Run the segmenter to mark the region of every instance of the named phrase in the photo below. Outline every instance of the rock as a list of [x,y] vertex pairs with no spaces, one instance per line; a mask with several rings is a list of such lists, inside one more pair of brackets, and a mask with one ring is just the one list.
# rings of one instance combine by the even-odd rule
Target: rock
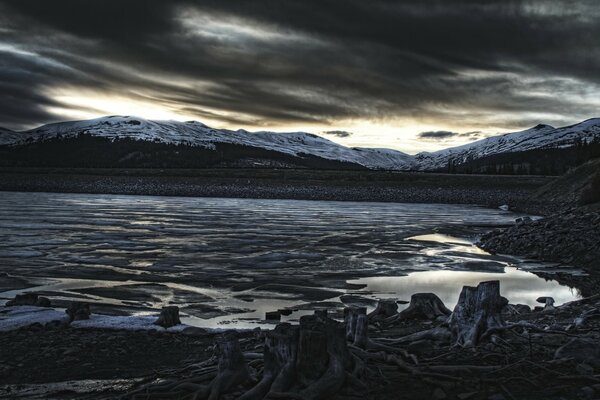
[[281,317],[281,313],[278,311],[271,311],[265,313],[265,320],[270,321],[280,321]]
[[89,319],[90,313],[91,315],[90,308],[90,304],[83,302],[71,302],[67,309],[65,311],[69,317],[70,322],[80,320],[85,320]]
[[38,300],[38,295],[34,293],[24,293],[22,294],[17,294],[13,300],[9,300],[6,304],[6,306],[12,306],[31,305],[31,306],[35,305]]
[[181,324],[179,316],[179,306],[167,306],[162,308],[159,318],[154,322],[155,325],[159,325],[165,328],[168,328],[177,325]]
[[526,224],[532,222],[532,221],[531,217],[527,216],[522,217],[518,218],[515,221],[516,224],[519,225]]
[[44,297],[38,297],[37,301],[36,301],[35,305],[39,307],[51,307],[51,302],[48,298]]
[[557,349],[554,356],[555,359],[561,359],[566,358],[573,359],[579,363],[585,363],[593,366],[594,367],[600,367],[600,348],[596,341],[580,338],[574,338],[566,344]]
[[193,337],[203,336],[207,335],[208,331],[206,329],[195,327],[188,327],[184,329],[183,328],[182,334],[188,336],[195,336]]

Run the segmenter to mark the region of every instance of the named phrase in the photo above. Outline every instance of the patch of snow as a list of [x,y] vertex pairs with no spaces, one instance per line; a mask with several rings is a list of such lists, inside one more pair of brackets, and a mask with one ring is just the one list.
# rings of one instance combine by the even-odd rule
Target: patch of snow
[[10,331],[34,324],[35,323],[46,324],[53,321],[61,321],[68,318],[64,311],[58,311],[52,308],[47,308],[31,306],[13,306],[11,307],[4,307],[0,308],[0,332],[5,331]]
[[88,329],[92,328],[103,329],[132,330],[157,330],[167,332],[180,332],[189,327],[189,325],[181,324],[168,328],[164,328],[153,323],[158,319],[158,314],[153,316],[115,316],[92,314],[88,320],[73,321],[70,326],[74,328],[84,328]]
[[600,118],[590,119],[574,125],[558,128],[547,125],[539,125],[523,131],[509,133],[487,138],[463,145],[434,152],[423,152],[413,156],[391,149],[365,148],[349,148],[331,141],[323,137],[303,132],[278,133],[265,131],[249,132],[242,129],[237,130],[213,129],[199,122],[155,121],[129,116],[110,116],[89,120],[64,122],[45,125],[38,128],[22,132],[0,129],[0,145],[17,145],[57,138],[69,138],[84,134],[108,138],[112,140],[127,138],[169,144],[179,144],[214,149],[216,144],[223,143],[255,147],[299,157],[310,155],[326,159],[354,163],[373,169],[396,170],[432,170],[446,167],[450,161],[460,163],[499,153],[517,152],[543,148],[557,147],[561,148],[574,146],[578,141],[589,143],[600,136]]

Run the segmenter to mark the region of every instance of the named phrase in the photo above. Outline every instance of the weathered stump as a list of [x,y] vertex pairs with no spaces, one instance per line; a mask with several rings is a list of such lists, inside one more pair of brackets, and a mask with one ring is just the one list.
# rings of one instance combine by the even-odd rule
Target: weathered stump
[[395,316],[386,320],[386,322],[396,322],[404,320],[415,319],[433,320],[439,317],[448,317],[452,312],[447,308],[439,297],[432,293],[418,293],[412,295],[409,307],[399,313]]
[[238,341],[237,333],[234,331],[228,331],[216,338],[216,348],[218,363],[217,375],[207,388],[201,392],[208,392],[208,400],[218,400],[221,395],[229,392],[240,385],[250,380],[249,371]]
[[282,315],[280,311],[269,311],[265,313],[265,320],[268,321],[280,321],[281,319],[281,315]]
[[35,306],[38,300],[38,295],[34,293],[24,293],[22,294],[17,294],[14,299],[7,301],[6,306],[15,306],[28,305]]
[[361,315],[366,315],[366,307],[346,307],[344,310],[344,322],[346,329],[346,336],[347,340],[353,342],[355,338],[354,339],[358,317]]
[[464,286],[460,294],[458,302],[448,321],[450,330],[456,339],[456,344],[465,347],[469,347],[476,346],[483,335],[489,330],[503,327],[504,323],[501,312],[508,303],[507,299],[501,296],[499,290],[499,281],[480,282],[477,287]]
[[159,325],[165,328],[168,328],[176,325],[181,324],[179,313],[179,307],[175,306],[167,306],[162,308],[159,318],[154,322],[155,325]]
[[91,315],[90,308],[90,304],[83,302],[71,302],[68,307],[65,311],[69,318],[69,322],[80,320],[85,320],[89,319],[90,313]]
[[[299,326],[292,326],[286,323],[278,325],[274,331],[266,334],[264,348],[264,367],[262,376],[259,382],[238,399],[244,400],[259,400],[265,398],[280,398],[321,400],[332,398],[342,389],[356,367],[347,346],[345,325],[326,317],[321,311],[313,315],[301,317]],[[359,319],[366,320],[366,314],[360,314]]]
[[393,299],[380,299],[374,311],[368,314],[369,319],[374,321],[388,318],[397,315],[397,311],[398,307],[396,301]]
[[367,316],[363,314],[357,316],[356,322],[353,340],[354,345],[360,348],[367,348],[369,344],[368,331],[368,327],[369,321]]

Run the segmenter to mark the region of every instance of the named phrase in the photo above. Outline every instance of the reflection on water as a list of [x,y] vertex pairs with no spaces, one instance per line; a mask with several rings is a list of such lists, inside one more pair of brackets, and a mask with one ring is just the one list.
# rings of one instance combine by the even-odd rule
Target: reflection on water
[[554,281],[546,281],[533,274],[519,270],[513,267],[506,267],[503,273],[470,272],[460,271],[428,271],[411,273],[407,276],[397,277],[371,277],[350,281],[351,283],[366,284],[366,290],[376,292],[378,297],[387,298],[396,298],[408,301],[413,293],[433,292],[451,309],[457,303],[462,286],[475,286],[482,281],[496,280],[500,281],[501,294],[515,304],[526,304],[532,307],[539,304],[535,302],[538,297],[551,295],[558,305],[574,300],[578,298],[576,291],[566,286],[561,285]]
[[74,298],[94,303],[98,311],[117,306],[121,312],[136,314],[154,313],[163,306],[173,304],[180,306],[185,320],[199,326],[250,326],[266,312],[280,308],[299,309],[287,318],[294,319],[326,301],[329,307],[341,307],[340,296],[350,293],[373,297],[390,296],[408,300],[412,292],[427,291],[437,293],[451,308],[463,284],[475,284],[482,280],[501,279],[503,294],[513,302],[532,304],[538,295],[552,295],[559,303],[574,298],[569,289],[522,270],[553,272],[556,266],[490,255],[471,244],[474,239],[492,226],[511,224],[518,215],[505,211],[474,206],[450,205],[235,199],[0,192],[0,273],[8,274],[0,283],[0,301],[23,291],[44,292],[54,300],[65,302]]

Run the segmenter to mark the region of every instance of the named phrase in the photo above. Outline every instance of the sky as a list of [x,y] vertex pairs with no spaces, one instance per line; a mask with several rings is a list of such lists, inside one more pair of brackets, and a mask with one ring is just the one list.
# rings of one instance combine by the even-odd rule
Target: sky
[[403,1],[365,0],[237,0],[219,1],[169,0],[0,0],[0,127],[21,130],[56,121],[92,118],[107,115],[131,115],[151,119],[197,120],[217,128],[312,132],[349,146],[386,147],[413,153],[457,145],[495,134],[529,128],[540,123],[561,126],[600,116],[600,3],[596,0],[491,1],[487,0],[409,0]]

